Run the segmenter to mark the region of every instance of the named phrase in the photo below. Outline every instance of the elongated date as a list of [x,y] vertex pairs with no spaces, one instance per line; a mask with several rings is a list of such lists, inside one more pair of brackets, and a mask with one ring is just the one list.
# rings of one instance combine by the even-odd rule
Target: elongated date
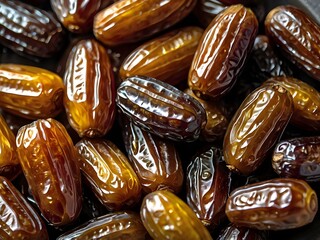
[[293,104],[291,95],[286,89],[278,85],[273,85],[271,86],[263,86],[256,89],[244,100],[230,122],[224,138],[223,149],[225,160],[230,169],[244,175],[248,175],[254,172],[262,163],[265,158],[282,134],[289,121],[293,111]]
[[242,226],[264,230],[279,230],[297,228],[305,225],[313,221],[315,215],[318,209],[318,200],[315,192],[305,181],[292,178],[277,178],[256,183],[237,188],[231,194],[228,199],[225,211],[230,221],[235,224]]
[[22,117],[30,119],[46,118],[55,117],[63,108],[63,101],[64,87],[62,79],[56,74],[50,71],[40,68],[16,64],[0,64],[0,107],[9,112]]
[[60,226],[73,222],[78,216],[82,206],[82,195],[80,170],[77,161],[78,156],[71,139],[63,125],[54,119],[40,119],[20,128],[16,139],[17,151],[23,171],[34,198],[44,218],[50,223],[55,226]]
[[160,190],[147,194],[143,200],[140,211],[140,215],[143,223],[152,238],[157,239],[204,239],[202,240],[212,239],[208,231],[189,206],[173,193],[166,190]]
[[153,78],[141,76],[134,76],[128,78],[122,82],[117,90],[116,102],[121,111],[131,119],[139,126],[161,137],[165,137],[173,140],[194,141],[199,137],[202,128],[206,122],[206,114],[204,109],[198,101],[187,94],[174,87],[173,86]]

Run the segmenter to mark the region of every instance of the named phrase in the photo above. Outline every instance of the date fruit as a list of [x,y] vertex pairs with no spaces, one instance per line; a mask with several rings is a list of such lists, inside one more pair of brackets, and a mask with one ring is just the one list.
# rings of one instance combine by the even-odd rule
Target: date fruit
[[222,1],[216,0],[198,0],[193,12],[198,21],[199,21],[200,25],[206,28],[210,24],[214,17],[215,17],[226,8],[226,5],[221,2]]
[[262,231],[255,229],[244,227],[240,227],[233,224],[231,224],[222,230],[217,238],[217,240],[267,240],[266,234]]

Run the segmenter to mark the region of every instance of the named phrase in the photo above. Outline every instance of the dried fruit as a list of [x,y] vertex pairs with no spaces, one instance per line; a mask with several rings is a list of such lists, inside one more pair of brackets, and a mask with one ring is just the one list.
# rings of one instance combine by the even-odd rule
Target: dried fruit
[[267,240],[268,239],[264,233],[265,232],[254,229],[245,227],[241,227],[234,225],[236,224],[232,224],[228,226],[221,231],[217,239],[218,240],[263,240]]
[[210,24],[214,17],[215,17],[226,8],[226,5],[221,2],[222,1],[216,0],[198,0],[193,12],[196,17],[201,25],[206,28]]

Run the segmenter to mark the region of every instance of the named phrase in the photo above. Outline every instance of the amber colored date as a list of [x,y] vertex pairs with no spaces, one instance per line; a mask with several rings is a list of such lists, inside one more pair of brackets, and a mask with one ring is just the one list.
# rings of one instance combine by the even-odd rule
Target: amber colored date
[[103,46],[93,39],[80,40],[72,49],[68,56],[64,78],[66,87],[64,100],[64,104],[69,122],[72,128],[76,130],[80,137],[100,137],[106,134],[113,126],[115,115],[115,99],[116,93],[114,76],[111,62],[106,51]]
[[19,131],[16,139],[17,151],[23,171],[34,198],[44,218],[54,226],[58,226],[65,225],[75,220],[78,216],[80,212],[82,204],[81,176],[79,167],[77,161],[78,156],[71,139],[63,125],[54,119],[40,119],[22,127]]
[[141,192],[141,186],[138,178],[131,166],[127,158],[116,145],[111,142],[111,141],[99,139],[82,139],[76,144],[76,148],[80,156],[79,161],[80,168],[86,180],[96,196],[105,207],[112,211],[119,210],[125,207],[132,207],[140,200]]
[[286,57],[308,74],[315,79],[320,80],[320,26],[316,23],[304,12],[296,7],[288,5],[283,5],[275,8],[269,12],[265,20],[265,25],[266,33],[272,40],[283,52]]
[[161,137],[165,137],[173,140],[194,141],[199,137],[201,129],[206,124],[206,116],[205,111],[199,102],[187,94],[172,86],[156,79],[142,76],[135,76],[128,78],[122,82],[117,91],[116,102],[121,111],[131,119],[139,126]]
[[196,2],[195,0],[121,0],[123,1],[118,1],[97,13],[94,18],[93,31],[96,38],[105,44],[111,46],[134,42],[144,39],[168,28],[181,20],[189,14],[195,6]]
[[157,239],[186,239],[184,240],[200,239],[205,240],[212,239],[208,231],[189,206],[173,193],[165,190],[160,190],[147,194],[143,200],[140,211],[140,215],[143,223],[152,238]]
[[120,69],[120,77],[124,79],[131,76],[138,75],[143,75],[155,78],[168,83],[172,85],[176,85],[182,81],[187,79],[189,69],[203,32],[202,28],[196,27],[185,27],[180,29],[171,31],[159,37],[153,39],[143,44],[130,53],[123,62]]
[[217,240],[260,240],[266,240],[268,239],[265,233],[262,231],[255,229],[244,227],[240,227],[233,224],[230,224],[230,225],[226,227],[222,230],[217,238]]
[[62,79],[56,74],[47,70],[35,67],[16,64],[0,64],[0,107],[9,112],[22,117],[30,119],[46,118],[55,117],[63,108],[63,99],[64,87]]
[[193,90],[198,96],[204,95],[212,98],[216,98],[222,96],[231,89],[244,65],[248,55],[252,49],[253,43],[257,33],[258,27],[258,21],[254,13],[249,9],[240,4],[228,7],[214,18],[210,24],[206,29],[201,39],[194,57],[189,73],[188,82],[189,88]]
[[315,215],[318,209],[318,200],[315,192],[305,181],[291,178],[277,178],[260,182],[240,187],[234,190],[229,197],[226,206],[226,213],[230,221],[236,225],[264,230],[280,230],[296,228],[303,226],[313,221]]
[[289,92],[282,87],[277,85],[270,86],[263,86],[255,90],[244,100],[231,120],[225,135],[223,146],[224,158],[230,169],[244,175],[248,175],[252,173],[261,165],[265,158],[282,134],[289,121],[293,111],[293,107],[292,98]]

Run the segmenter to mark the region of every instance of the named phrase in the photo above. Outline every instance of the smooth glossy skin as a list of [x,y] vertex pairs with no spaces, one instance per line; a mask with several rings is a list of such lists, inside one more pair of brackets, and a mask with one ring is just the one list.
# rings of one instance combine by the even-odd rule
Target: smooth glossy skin
[[224,157],[227,164],[230,169],[244,175],[249,175],[255,171],[262,163],[267,155],[274,146],[282,134],[289,121],[293,111],[293,104],[291,95],[283,87],[276,85],[271,86],[262,86],[251,93],[243,102],[231,120],[225,135],[223,146]]
[[189,14],[196,4],[196,0],[122,0],[117,2],[102,10],[95,15],[93,29],[94,34],[97,39],[107,45],[113,46],[133,42],[137,42],[151,36],[172,26],[181,20]]
[[80,168],[83,175],[96,196],[105,206],[108,210],[113,211],[119,210],[128,207],[133,207],[140,200],[141,192],[141,186],[138,178],[131,166],[127,158],[116,145],[111,142],[111,141],[99,139],[82,139],[76,144],[76,148],[80,156],[79,161]]
[[221,97],[231,89],[244,65],[248,55],[252,49],[253,43],[257,33],[258,27],[258,21],[254,13],[249,9],[240,4],[228,7],[226,10],[217,15],[206,29],[201,39],[194,57],[189,73],[188,82],[189,88],[193,90],[198,96],[204,95],[213,98]]
[[225,10],[226,6],[225,4],[218,0],[198,0],[193,12],[198,20],[200,22],[201,26],[205,27],[205,28],[210,24],[214,17],[224,10]]
[[228,199],[225,211],[230,221],[236,225],[264,230],[280,230],[296,228],[306,225],[312,221],[318,209],[318,200],[315,192],[305,181],[291,178],[277,178],[252,184],[237,188],[231,194]]
[[60,23],[48,12],[34,7],[16,0],[8,1],[10,0],[0,0],[0,26],[1,30],[0,35],[0,43],[3,45],[20,54],[46,58],[51,57],[58,53],[62,48],[66,40],[64,31]]
[[143,224],[153,239],[168,239],[201,240],[212,239],[208,231],[197,217],[190,207],[172,192],[164,190],[159,190],[146,195],[141,205],[140,214]]
[[217,240],[267,240],[266,233],[265,235],[263,231],[261,231],[255,229],[244,227],[240,227],[233,224],[231,224],[223,229],[217,238]]
[[63,108],[63,99],[64,87],[62,79],[56,74],[50,71],[40,68],[30,66],[15,64],[0,64],[0,107],[9,112],[22,117],[34,120],[40,118],[48,118],[57,116]]
[[176,29],[149,41],[143,44],[130,53],[123,62],[120,69],[120,77],[124,79],[131,76],[138,75],[143,75],[155,78],[168,83],[172,85],[176,85],[182,81],[187,79],[189,70],[196,50],[203,32],[202,28],[196,27],[185,27],[180,29]]
[[283,5],[284,6],[279,6],[270,11],[266,17],[265,24],[266,33],[272,40],[283,52],[287,58],[316,80],[320,80],[320,26],[315,23],[312,19],[301,10],[293,6]]
[[78,216],[82,206],[82,195],[80,170],[77,161],[78,156],[71,139],[62,124],[53,119],[40,119],[21,128],[16,137],[17,151],[22,169],[34,198],[44,218],[51,224],[55,226],[61,226],[73,222]]
[[205,111],[199,102],[190,96],[178,89],[170,85],[156,79],[142,76],[134,76],[136,77],[131,77],[122,82],[117,91],[116,103],[120,110],[139,126],[161,137],[163,137],[178,141],[194,141],[199,137],[201,129],[206,124],[206,116]]
[[278,143],[273,153],[272,162],[272,166],[276,173],[283,177],[290,177],[295,178],[302,179],[309,182],[316,182],[320,181],[320,139],[319,135],[314,137],[303,137],[285,140]]
[[104,215],[97,218],[93,219],[88,222],[83,224],[76,228],[58,237],[57,240],[76,240],[99,239],[117,240],[119,239],[123,240],[128,239],[128,240],[133,238],[139,240],[143,240],[147,239],[148,233],[144,227],[141,221],[139,214],[134,212],[126,211],[121,212],[116,212]]
[[186,198],[188,204],[205,226],[219,226],[219,222],[224,216],[225,205],[230,192],[231,182],[231,173],[227,168],[222,159],[222,151],[215,147],[211,147],[204,151],[200,151],[191,161],[187,168],[186,176],[186,183],[187,187]]
[[36,212],[23,197],[20,193],[9,180],[4,177],[0,176],[0,239],[22,239],[45,240],[49,239],[47,231],[45,226],[41,218]]

